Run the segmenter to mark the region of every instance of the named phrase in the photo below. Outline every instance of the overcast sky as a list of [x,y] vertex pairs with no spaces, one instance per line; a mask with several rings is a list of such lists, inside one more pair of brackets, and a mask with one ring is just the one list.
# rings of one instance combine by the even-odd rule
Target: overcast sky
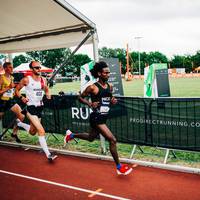
[[[153,51],[159,51],[165,54],[169,58],[173,55],[177,54],[181,55],[190,54],[195,54],[197,50],[200,50],[200,0],[66,0],[68,2],[96,24],[99,38],[99,48],[104,46],[112,48],[126,48],[126,43],[129,44],[130,51],[137,51],[140,47],[140,51],[144,51],[148,52]],[[139,36],[143,38],[138,40],[134,38]],[[82,48],[83,54],[86,48]]]

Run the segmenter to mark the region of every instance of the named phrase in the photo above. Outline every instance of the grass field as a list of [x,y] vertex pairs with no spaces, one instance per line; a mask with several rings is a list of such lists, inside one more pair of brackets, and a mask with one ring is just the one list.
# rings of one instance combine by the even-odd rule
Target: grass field
[[[200,78],[195,77],[197,78],[171,78],[169,82],[170,82],[170,87],[171,97],[199,97],[200,95],[200,88],[199,84],[200,82]],[[124,96],[139,96],[143,97],[143,90],[144,86],[143,79],[134,79],[136,80],[128,81],[123,81]],[[66,93],[74,92],[78,92],[80,89],[80,82],[68,82],[66,83],[58,83],[52,88],[51,89],[52,94],[58,94],[58,92],[62,90]]]
[[[170,86],[171,97],[200,97],[200,88],[199,84],[200,82],[200,78],[170,78],[169,82]],[[176,154],[179,159],[174,159],[172,156],[169,160],[169,163],[173,164],[177,164],[195,167],[200,167],[200,153],[183,152],[177,151]],[[165,151],[160,149],[149,147],[143,147],[145,153],[143,155],[140,151],[136,151],[134,158],[142,160],[161,162],[163,162]],[[124,96],[138,96],[143,97],[143,92],[144,84],[143,79],[134,79],[136,80],[128,81],[122,80],[123,87],[124,91]],[[97,141],[93,143],[89,143],[86,141],[80,141],[78,145],[73,144],[68,147],[72,150],[81,151],[88,151],[94,153],[99,153],[100,151],[99,146],[99,142]],[[51,90],[53,94],[58,94],[58,92],[62,90],[66,93],[74,92],[78,92],[80,89],[80,82],[71,82],[69,83],[59,83],[54,86]],[[118,144],[119,153],[121,157],[129,157],[132,149],[132,145],[122,144]]]
[[[200,88],[199,84],[200,80],[199,78],[181,78],[177,79],[171,78],[170,83],[171,97],[199,97],[200,93]],[[49,137],[48,141],[48,145],[55,148],[64,149],[83,152],[88,152],[98,154],[100,154],[100,146],[98,140],[91,143],[81,140],[76,145],[74,141],[65,147],[63,147],[63,135],[56,134],[59,140],[58,141],[53,137]],[[171,156],[167,163],[188,166],[200,168],[200,152],[184,152],[176,151],[177,160]],[[163,162],[165,153],[165,151],[157,148],[149,147],[142,147],[145,153],[141,153],[138,149],[134,155],[134,159],[138,159],[148,161]],[[129,81],[127,82],[123,80],[123,84],[124,92],[125,96],[143,96],[143,80],[135,79],[137,80]],[[58,94],[59,91],[64,91],[65,93],[76,92],[80,91],[80,82],[69,82],[67,83],[57,83],[51,90],[52,94]],[[129,158],[133,145],[123,144],[118,143],[118,150],[120,157],[124,157]],[[35,135],[34,137],[29,135],[24,131],[20,131],[20,137],[24,143],[29,144],[38,144],[38,139]],[[13,139],[7,134],[5,139],[9,141],[13,141]],[[108,143],[107,148],[108,150]]]

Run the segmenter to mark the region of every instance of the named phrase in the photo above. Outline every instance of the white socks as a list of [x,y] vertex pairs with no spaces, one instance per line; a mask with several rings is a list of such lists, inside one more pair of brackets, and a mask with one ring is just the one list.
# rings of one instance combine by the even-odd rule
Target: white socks
[[[38,136],[40,145],[48,158],[49,154],[50,156],[50,153],[48,149],[46,141],[45,136]],[[24,128],[28,133],[30,129],[30,125],[22,122],[19,120],[17,120],[17,126]]]
[[22,122],[20,120],[17,124],[17,126],[24,128],[28,133],[30,129],[30,125]]
[[48,149],[46,141],[45,136],[38,136],[39,138],[39,142],[41,146],[47,157],[51,154],[50,153]]

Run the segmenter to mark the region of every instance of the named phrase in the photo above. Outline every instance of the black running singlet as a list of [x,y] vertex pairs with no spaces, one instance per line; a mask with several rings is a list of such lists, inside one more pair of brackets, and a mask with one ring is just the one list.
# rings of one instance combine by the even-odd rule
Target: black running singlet
[[91,94],[91,101],[94,102],[100,102],[100,104],[95,110],[94,108],[94,112],[97,112],[101,114],[102,115],[107,115],[110,109],[110,103],[112,96],[112,94],[111,89],[109,84],[107,82],[107,88],[104,88],[97,82],[93,84],[96,84],[94,85],[98,87],[99,91],[96,95]]

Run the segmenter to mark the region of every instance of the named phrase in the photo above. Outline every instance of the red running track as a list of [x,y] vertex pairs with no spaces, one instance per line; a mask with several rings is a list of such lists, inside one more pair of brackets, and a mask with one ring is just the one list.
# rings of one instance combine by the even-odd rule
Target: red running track
[[[116,174],[115,167],[113,162],[61,155],[60,154],[55,163],[48,163],[43,153],[30,150],[26,151],[23,149],[0,146],[0,199],[3,200],[56,200],[82,200],[89,199],[93,200],[116,199],[151,200],[200,200],[200,175],[190,174],[184,173],[139,166],[135,168],[131,174],[127,176],[120,176]],[[94,195],[94,191],[99,191],[99,194]]]

